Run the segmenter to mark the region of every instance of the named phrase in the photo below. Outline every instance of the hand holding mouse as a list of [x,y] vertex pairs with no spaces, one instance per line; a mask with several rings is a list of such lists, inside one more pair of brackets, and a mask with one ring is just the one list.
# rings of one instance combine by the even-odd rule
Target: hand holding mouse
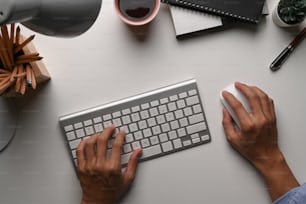
[[236,82],[235,87],[247,100],[250,110],[247,111],[245,107],[234,95],[227,91],[223,91],[222,95],[237,117],[240,128],[235,127],[228,109],[223,108],[223,125],[226,137],[231,146],[236,150],[250,162],[261,174],[265,181],[269,191],[270,196],[273,201],[291,189],[299,185],[286,162],[284,157],[278,146],[278,135],[275,110],[273,101],[267,94],[257,87],[251,86]]
[[250,110],[248,112],[242,102],[237,99],[234,95],[227,91],[222,92],[222,95],[232,109],[236,116],[240,127],[239,129],[234,127],[229,113],[225,108],[224,111],[223,124],[226,136],[231,145],[252,163],[255,164],[262,158],[270,157],[271,154],[278,154],[279,150],[277,142],[277,134],[276,119],[273,101],[268,95],[258,88],[245,85],[237,82],[235,85],[236,89],[244,96],[249,105]]

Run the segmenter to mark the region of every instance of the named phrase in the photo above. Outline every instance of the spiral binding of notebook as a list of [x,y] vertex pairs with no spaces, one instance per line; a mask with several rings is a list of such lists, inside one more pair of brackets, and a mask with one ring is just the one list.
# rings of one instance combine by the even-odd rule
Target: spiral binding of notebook
[[165,3],[178,6],[196,10],[217,15],[222,16],[228,17],[236,19],[243,21],[254,23],[259,23],[264,4],[265,0],[238,0],[234,2],[227,1],[221,0],[210,0],[206,1],[202,0],[160,0]]

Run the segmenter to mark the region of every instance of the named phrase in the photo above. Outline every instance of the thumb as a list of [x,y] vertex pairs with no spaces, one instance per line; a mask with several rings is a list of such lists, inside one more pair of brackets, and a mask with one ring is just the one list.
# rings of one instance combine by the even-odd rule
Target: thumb
[[132,154],[130,158],[126,169],[125,170],[123,174],[123,182],[124,186],[126,189],[131,185],[135,178],[138,165],[138,161],[142,154],[142,149],[136,149]]

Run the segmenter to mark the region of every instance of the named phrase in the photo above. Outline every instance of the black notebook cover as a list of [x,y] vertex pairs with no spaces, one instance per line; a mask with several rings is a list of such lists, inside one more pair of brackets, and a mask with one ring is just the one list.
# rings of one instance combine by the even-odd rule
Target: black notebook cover
[[222,16],[231,17],[237,19],[254,23],[258,23],[264,6],[265,0],[161,0],[161,2],[188,8],[218,15]]

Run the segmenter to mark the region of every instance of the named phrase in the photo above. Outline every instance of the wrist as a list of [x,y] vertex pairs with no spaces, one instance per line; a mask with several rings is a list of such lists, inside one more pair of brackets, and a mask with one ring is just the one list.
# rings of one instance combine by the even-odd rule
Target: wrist
[[274,174],[276,170],[280,170],[287,166],[286,160],[285,159],[282,153],[279,149],[277,149],[273,151],[267,156],[258,157],[251,161],[251,162],[260,173],[264,175],[267,174],[274,172]]
[[253,163],[255,167],[259,172],[262,176],[266,184],[268,190],[271,197],[272,201],[274,201],[281,196],[293,188],[294,188],[300,185],[299,184],[294,175],[290,169],[283,155],[280,150],[278,150],[272,154],[271,153],[271,157],[262,158],[257,160]]

